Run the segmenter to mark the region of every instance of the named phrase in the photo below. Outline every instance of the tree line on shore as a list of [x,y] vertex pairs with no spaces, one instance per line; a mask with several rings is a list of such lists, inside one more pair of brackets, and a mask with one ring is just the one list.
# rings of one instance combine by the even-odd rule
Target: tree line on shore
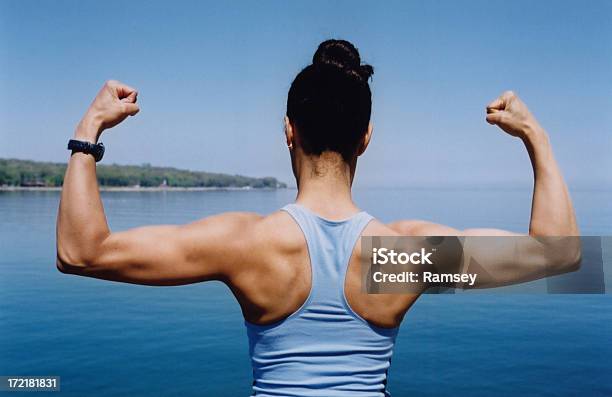
[[[129,187],[133,186],[146,187],[211,187],[226,188],[235,187],[268,188],[285,188],[285,184],[272,177],[255,178],[246,176],[183,170],[169,167],[157,167],[146,164],[140,166],[111,164],[113,165],[97,165],[97,176],[100,186],[117,187]],[[0,159],[0,186],[43,187],[62,187],[64,175],[67,165],[63,163],[40,162],[36,161],[12,159]]]

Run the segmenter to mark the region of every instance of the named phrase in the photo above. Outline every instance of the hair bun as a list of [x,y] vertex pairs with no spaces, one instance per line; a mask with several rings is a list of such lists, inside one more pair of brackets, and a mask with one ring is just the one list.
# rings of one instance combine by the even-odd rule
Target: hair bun
[[366,80],[370,78],[374,73],[374,70],[372,66],[368,64],[365,64],[360,66],[360,75]]
[[351,43],[345,40],[330,39],[321,43],[313,56],[313,65],[332,65],[358,76],[364,80],[366,80],[373,75],[373,67],[367,64],[361,65],[361,59],[357,48]]

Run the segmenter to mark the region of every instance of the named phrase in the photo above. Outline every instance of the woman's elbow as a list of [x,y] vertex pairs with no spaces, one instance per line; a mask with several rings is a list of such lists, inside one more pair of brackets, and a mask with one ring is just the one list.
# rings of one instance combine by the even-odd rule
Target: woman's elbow
[[582,257],[582,253],[580,239],[577,237],[571,237],[572,240],[567,243],[561,251],[555,267],[555,273],[565,273],[572,272],[576,271],[580,269]]
[[72,250],[66,248],[58,244],[56,258],[56,266],[58,271],[65,274],[82,274],[89,265],[90,267],[91,260],[78,254]]
[[67,271],[65,264],[63,262],[59,257],[59,255],[56,255],[56,267],[58,271],[65,274]]
[[56,265],[58,270],[63,273],[80,275],[91,270],[95,267],[97,267],[103,252],[103,244],[108,235],[107,233],[88,234],[77,239],[58,233],[56,247]]
[[573,249],[568,258],[567,267],[567,271],[570,272],[576,271],[580,269],[581,265],[582,257],[582,252],[580,246],[576,247],[578,248]]
[[77,264],[75,261],[70,261],[63,258],[58,255],[56,259],[56,267],[58,271],[64,274],[78,274],[82,273],[78,270],[86,268],[85,266]]

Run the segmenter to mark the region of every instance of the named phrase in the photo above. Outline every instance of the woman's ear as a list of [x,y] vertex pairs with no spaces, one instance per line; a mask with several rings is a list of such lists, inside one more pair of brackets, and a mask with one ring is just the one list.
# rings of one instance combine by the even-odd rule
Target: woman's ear
[[373,124],[370,122],[367,129],[366,133],[363,138],[362,143],[358,151],[358,156],[359,156],[364,153],[368,146],[370,141],[373,130]]
[[293,141],[294,143],[294,134],[293,127],[290,120],[287,115],[284,118],[285,131],[287,147],[291,150],[294,146]]

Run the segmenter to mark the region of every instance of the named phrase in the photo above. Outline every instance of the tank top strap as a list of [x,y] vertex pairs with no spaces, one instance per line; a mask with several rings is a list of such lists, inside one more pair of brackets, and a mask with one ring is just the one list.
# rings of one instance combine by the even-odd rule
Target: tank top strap
[[289,204],[282,208],[292,216],[303,232],[309,252],[312,278],[311,297],[315,299],[322,299],[336,301],[341,297],[344,289],[344,279],[347,267],[355,245],[365,227],[373,218],[367,212],[360,212],[347,219],[338,221],[326,219],[298,204]]
[[362,211],[353,216],[347,224],[341,243],[343,246],[339,264],[339,279],[338,288],[342,301],[344,298],[344,287],[345,279],[349,263],[351,259],[353,251],[363,232],[366,227],[372,220],[373,216],[366,212]]

